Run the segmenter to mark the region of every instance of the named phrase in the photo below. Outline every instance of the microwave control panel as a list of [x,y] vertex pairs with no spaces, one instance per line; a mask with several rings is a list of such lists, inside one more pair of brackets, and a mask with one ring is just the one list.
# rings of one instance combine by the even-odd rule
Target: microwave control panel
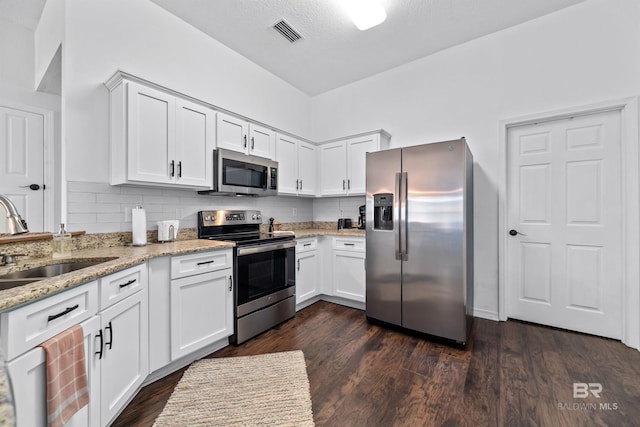
[[277,190],[277,184],[278,180],[277,173],[277,167],[271,167],[270,170],[270,178],[269,189]]

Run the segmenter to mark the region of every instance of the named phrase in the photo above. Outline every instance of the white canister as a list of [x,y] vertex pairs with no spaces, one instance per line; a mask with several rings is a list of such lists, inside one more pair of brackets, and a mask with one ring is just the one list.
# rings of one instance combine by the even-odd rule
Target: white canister
[[135,246],[139,246],[146,245],[147,241],[146,218],[146,213],[141,205],[137,205],[136,208],[132,209],[132,244]]

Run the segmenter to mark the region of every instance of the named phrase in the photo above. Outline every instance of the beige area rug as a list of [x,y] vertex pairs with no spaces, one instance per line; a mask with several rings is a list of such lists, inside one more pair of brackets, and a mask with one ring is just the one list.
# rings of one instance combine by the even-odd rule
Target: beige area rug
[[314,426],[309,384],[304,356],[301,350],[261,355],[198,360],[187,369],[177,385],[162,412],[155,421],[155,426]]

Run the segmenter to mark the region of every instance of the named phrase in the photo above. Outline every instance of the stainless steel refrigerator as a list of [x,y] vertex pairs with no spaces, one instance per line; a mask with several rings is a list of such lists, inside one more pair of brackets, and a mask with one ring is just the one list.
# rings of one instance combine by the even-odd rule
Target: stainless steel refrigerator
[[416,331],[466,344],[472,324],[473,302],[473,158],[464,138],[456,140],[367,153],[366,163],[366,314],[368,318]]

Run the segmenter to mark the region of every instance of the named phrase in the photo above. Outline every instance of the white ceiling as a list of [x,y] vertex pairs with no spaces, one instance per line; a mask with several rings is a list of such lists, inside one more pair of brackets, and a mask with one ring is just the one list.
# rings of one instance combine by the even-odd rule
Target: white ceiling
[[13,23],[21,25],[34,31],[40,19],[46,0],[0,0],[0,18]]
[[[378,73],[447,48],[541,16],[578,3],[585,0],[380,0],[387,13],[387,19],[381,25],[361,32],[351,23],[337,0],[151,0],[167,10],[308,94],[315,95]],[[270,27],[283,17],[304,36],[304,40],[291,44]]]
[[[576,4],[586,0],[380,0],[389,16],[381,25],[365,31],[358,31],[345,14],[337,0],[150,0],[308,94],[316,95],[462,43]],[[46,0],[0,0],[0,17],[31,29],[36,28]],[[303,35],[304,39],[292,44],[270,27],[283,17]]]

